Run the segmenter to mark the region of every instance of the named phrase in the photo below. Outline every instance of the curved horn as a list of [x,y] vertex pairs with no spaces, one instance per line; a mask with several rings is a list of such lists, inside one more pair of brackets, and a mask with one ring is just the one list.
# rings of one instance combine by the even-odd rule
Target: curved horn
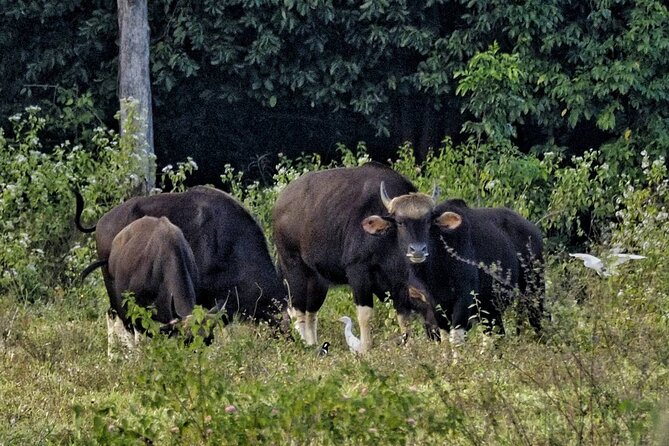
[[382,181],[380,185],[380,193],[382,201],[386,209],[390,212],[391,212],[391,200],[388,196],[388,195],[386,191],[384,182]]
[[435,182],[433,185],[433,191],[431,197],[433,201],[433,202],[437,203],[436,202],[439,197],[441,193],[441,189]]

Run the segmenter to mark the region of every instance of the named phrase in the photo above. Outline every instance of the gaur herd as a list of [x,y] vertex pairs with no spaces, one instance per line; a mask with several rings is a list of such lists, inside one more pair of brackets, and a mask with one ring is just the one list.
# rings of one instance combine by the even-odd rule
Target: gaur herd
[[306,345],[318,344],[317,315],[332,284],[349,284],[352,290],[360,332],[360,352],[368,352],[372,345],[371,326],[373,296],[392,300],[404,340],[408,334],[411,313],[422,315],[429,335],[449,339],[453,345],[463,344],[466,331],[478,319],[489,333],[496,330],[503,334],[502,313],[513,301],[538,333],[544,312],[543,237],[535,225],[508,208],[471,208],[460,198],[438,202],[438,190],[421,194],[409,180],[385,165],[373,161],[357,168],[339,168],[307,173],[288,184],[280,193],[272,210],[272,226],[278,264],[273,263],[264,233],[252,215],[231,195],[210,187],[198,186],[183,192],[132,198],[103,215],[94,228],[82,227],[83,198],[77,190],[75,224],[82,232],[95,232],[98,259],[82,272],[83,277],[100,266],[110,301],[110,314],[119,319],[108,321],[108,330],[137,331],[129,316],[123,295],[132,292],[138,305],[151,309],[154,319],[166,327],[187,319],[197,304],[229,320],[235,315],[255,321],[264,321],[287,332],[289,318]]

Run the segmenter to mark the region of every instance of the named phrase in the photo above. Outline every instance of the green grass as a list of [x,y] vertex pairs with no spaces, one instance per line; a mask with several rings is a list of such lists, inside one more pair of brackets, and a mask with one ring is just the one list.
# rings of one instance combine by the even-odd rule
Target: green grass
[[[7,186],[0,194],[0,411],[0,445],[49,444],[271,444],[282,445],[375,444],[534,445],[669,444],[669,232],[669,183],[665,158],[637,152],[626,138],[566,161],[557,149],[542,156],[522,154],[509,144],[467,142],[455,146],[448,140],[422,164],[417,164],[409,144],[402,147],[393,166],[425,192],[439,184],[445,197],[460,197],[475,205],[508,205],[540,224],[549,248],[547,276],[549,309],[552,315],[540,340],[524,332],[516,336],[512,311],[505,317],[509,336],[487,349],[480,329],[473,329],[455,361],[447,343],[427,342],[418,323],[408,346],[397,346],[398,329],[391,306],[378,303],[373,323],[375,348],[362,358],[346,351],[339,316],[356,312],[347,288],[333,289],[320,314],[319,337],[331,342],[331,355],[318,359],[315,349],[274,336],[268,329],[235,322],[218,334],[211,347],[158,338],[144,344],[137,357],[108,362],[105,317],[108,302],[98,272],[80,286],[67,286],[94,257],[93,239],[73,231],[71,182],[82,183],[87,205],[84,220],[93,221],[128,195],[135,177],[132,134],[122,138],[110,131],[96,130],[88,151],[66,143],[46,154],[36,150],[45,121],[33,108],[15,122],[17,140],[0,139],[0,173]],[[257,218],[269,235],[271,208],[281,188],[304,172],[325,168],[318,155],[306,155],[293,161],[282,157],[270,187],[244,181],[242,174],[226,167],[221,179]],[[602,279],[562,252],[574,238],[591,240],[579,248],[599,255],[617,246],[649,257],[641,262],[623,265],[618,276]],[[354,166],[369,159],[360,146],[355,153],[341,148],[341,161],[327,166]],[[192,164],[184,162],[165,175],[179,189]],[[590,233],[579,223],[589,214]]]
[[[319,358],[314,348],[273,336],[269,329],[237,322],[218,332],[214,344],[207,348],[184,347],[174,340],[156,339],[145,343],[137,357],[111,362],[106,357],[105,295],[101,285],[57,292],[47,303],[22,304],[8,297],[0,303],[0,368],[0,444],[144,444],[149,440],[156,444],[557,444],[665,444],[668,438],[667,399],[669,384],[669,297],[656,286],[660,279],[652,263],[634,265],[606,280],[568,260],[553,259],[548,271],[550,285],[548,297],[554,320],[546,322],[544,338],[538,341],[524,331],[497,341],[494,348],[484,348],[484,336],[475,328],[454,362],[447,343],[427,342],[417,321],[414,326],[416,334],[405,347],[397,344],[398,333],[391,306],[377,303],[374,320],[375,348],[362,358],[348,353],[338,316],[356,313],[347,288],[333,289],[319,315],[319,340],[331,342],[330,356]],[[507,315],[507,327],[514,327],[513,314]]]

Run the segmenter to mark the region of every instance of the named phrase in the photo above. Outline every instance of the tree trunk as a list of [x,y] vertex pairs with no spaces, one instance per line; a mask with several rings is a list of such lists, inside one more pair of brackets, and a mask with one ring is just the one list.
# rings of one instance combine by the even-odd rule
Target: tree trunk
[[[141,194],[147,194],[155,185],[155,155],[153,137],[153,127],[151,101],[151,86],[149,66],[149,28],[148,21],[147,0],[117,0],[118,9],[119,39],[118,93],[120,104],[120,115],[121,135],[129,131],[137,135],[137,143],[136,150],[142,161],[140,174],[143,178],[139,187]],[[132,104],[136,104],[135,109],[131,111]],[[129,113],[132,118],[128,122]]]

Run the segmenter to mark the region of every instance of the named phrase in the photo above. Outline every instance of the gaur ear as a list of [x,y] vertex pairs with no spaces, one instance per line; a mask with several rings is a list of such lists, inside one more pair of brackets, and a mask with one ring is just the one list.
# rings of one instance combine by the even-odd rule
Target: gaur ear
[[392,226],[392,221],[388,219],[381,217],[377,215],[373,215],[363,219],[362,226],[365,231],[366,232],[373,235],[378,235],[386,233]]
[[434,219],[434,223],[442,230],[450,231],[458,228],[462,223],[462,219],[461,215],[450,211],[446,211]]

